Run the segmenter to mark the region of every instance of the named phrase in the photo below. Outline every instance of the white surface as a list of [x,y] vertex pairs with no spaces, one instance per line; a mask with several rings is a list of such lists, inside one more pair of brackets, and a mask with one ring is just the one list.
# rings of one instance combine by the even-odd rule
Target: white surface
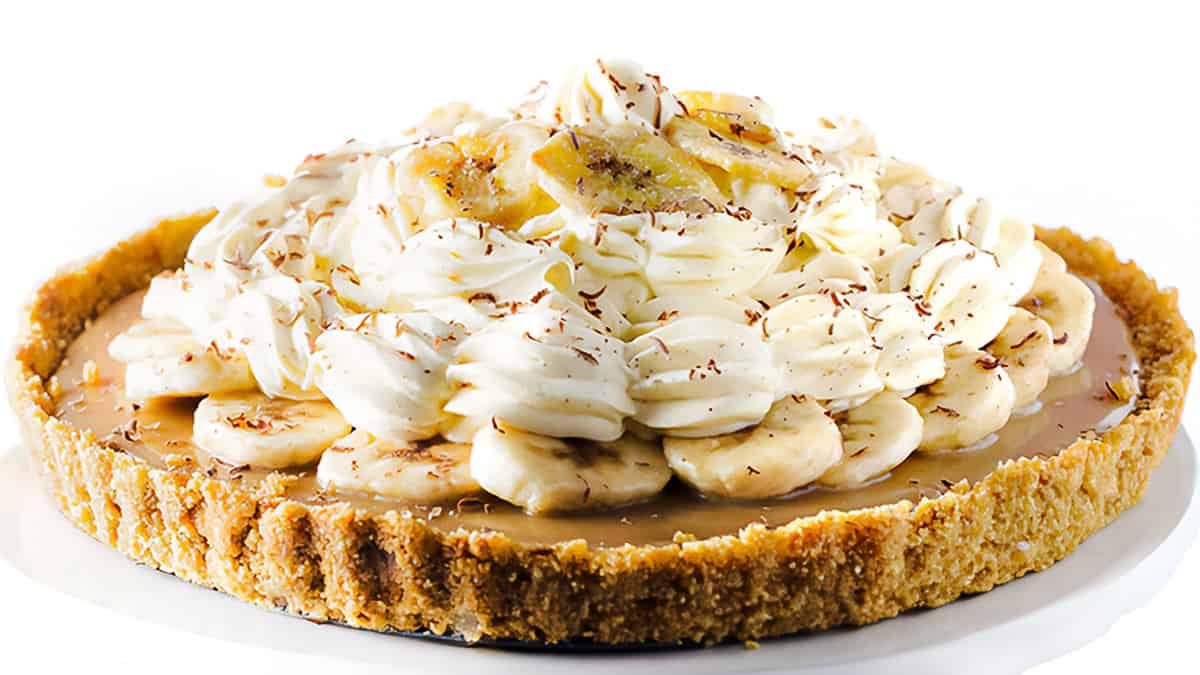
[[293,617],[257,609],[130,562],[113,550],[83,536],[63,519],[41,489],[23,447],[0,456],[0,511],[15,515],[0,522],[0,559],[43,586],[138,619],[195,634],[304,655],[334,657],[353,664],[355,671],[380,670],[401,661],[420,672],[520,674],[557,672],[567,668],[577,675],[607,672],[618,665],[625,675],[653,674],[667,665],[695,674],[734,672],[787,672],[793,669],[837,675],[866,672],[949,674],[962,672],[955,654],[990,655],[971,666],[972,675],[1007,675],[1062,654],[1102,634],[1124,613],[1136,608],[1160,589],[1196,538],[1200,509],[1194,498],[1197,486],[1195,450],[1184,433],[1180,435],[1141,503],[1082,544],[1071,556],[1047,570],[932,611],[914,612],[867,627],[764,642],[759,650],[747,651],[740,646],[624,655],[556,655],[517,653],[481,648],[468,649],[396,636],[382,636],[331,625],[316,625]]
[[[1106,237],[1168,284],[1180,287],[1185,315],[1200,319],[1200,277],[1195,268],[1200,232],[1199,147],[1194,68],[1200,60],[1194,11],[1145,1],[1119,10],[1049,3],[949,4],[918,9],[908,2],[873,7],[745,2],[712,4],[594,3],[432,3],[417,10],[395,2],[372,6],[327,0],[317,4],[225,4],[23,3],[3,10],[1,23],[0,190],[4,208],[0,312],[11,318],[23,294],[58,264],[100,248],[159,213],[218,203],[255,187],[261,173],[289,170],[301,156],[352,136],[381,139],[408,124],[434,103],[467,97],[499,106],[569,62],[598,55],[632,56],[663,75],[669,86],[731,88],[768,99],[786,126],[797,126],[815,114],[860,116],[875,128],[886,151],[925,163],[932,171],[996,199],[1022,217]],[[213,664],[306,671],[346,667],[346,661],[225,641],[135,619],[47,589],[0,565],[0,627],[6,672],[93,670],[150,673],[169,658],[176,672],[210,672]],[[1100,640],[1034,670],[1039,673],[1194,672],[1196,604],[1200,599],[1200,553],[1193,545],[1176,571],[1150,570],[1165,584],[1145,608],[1127,614]],[[959,649],[954,658],[974,671],[994,662],[995,650],[1025,649],[1025,644],[988,643]],[[0,415],[0,448],[16,442],[12,419]],[[1053,637],[1065,639],[1079,626],[1067,615]],[[80,564],[79,577],[101,585],[105,578]],[[0,340],[7,344],[16,324],[0,324]],[[1184,417],[1200,430],[1194,404]],[[454,650],[445,657],[451,663],[467,657]]]

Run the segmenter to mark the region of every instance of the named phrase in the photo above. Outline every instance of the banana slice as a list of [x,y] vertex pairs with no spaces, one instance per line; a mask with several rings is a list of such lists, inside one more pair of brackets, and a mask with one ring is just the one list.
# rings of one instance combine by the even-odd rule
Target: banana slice
[[1014,406],[1019,410],[1034,403],[1047,385],[1050,372],[1049,364],[1053,349],[1051,328],[1048,324],[1024,309],[1014,308],[1004,329],[985,349],[999,360],[1013,383],[1016,395]]
[[780,133],[771,125],[772,110],[762,99],[744,97],[734,94],[703,91],[682,91],[675,94],[677,100],[684,105],[688,116],[720,134],[746,140],[776,149],[782,147]]
[[810,399],[799,397],[787,397],[775,403],[761,423],[751,429],[724,435],[697,439],[664,438],[664,446],[668,463],[678,477],[704,494],[733,498],[767,498],[786,494],[817,480],[841,460],[843,453],[842,439],[837,426],[822,407]]
[[194,415],[193,441],[197,446],[221,460],[234,465],[248,465],[269,468],[281,468],[309,464],[338,439],[349,433],[351,428],[333,405],[324,400],[298,401],[271,398],[251,391],[232,394],[213,394],[201,401]]
[[542,124],[528,120],[517,120],[490,130],[484,128],[457,136],[446,137],[414,147],[396,163],[400,191],[423,196],[424,204],[421,220],[426,224],[446,218],[470,218],[515,229],[531,217],[552,211],[556,205],[537,185],[527,168],[530,155],[550,137],[550,130]]
[[844,459],[820,477],[819,482],[832,487],[845,487],[864,483],[891,470],[903,462],[920,445],[924,423],[917,409],[893,392],[882,392],[863,405],[834,416],[844,443]]
[[1000,365],[1000,361],[986,352],[960,345],[946,349],[946,374],[944,378],[927,386],[909,398],[908,402],[917,408],[925,422],[920,450],[930,452],[942,452],[965,448],[980,442],[1006,424],[1014,408],[1016,393],[1012,380]]
[[322,454],[317,470],[318,482],[327,490],[363,493],[423,504],[448,503],[479,492],[479,484],[471,477],[469,461],[472,448],[468,444],[422,441],[397,444],[379,440],[362,430],[357,430],[336,442]]
[[192,397],[214,393],[252,389],[255,383],[245,356],[232,350],[223,350],[214,341],[205,346],[182,324],[167,318],[138,321],[109,344],[109,353],[113,358],[126,364],[125,389],[127,397],[133,400],[143,400],[160,397]]
[[603,508],[642,500],[660,492],[672,476],[658,443],[626,435],[613,442],[564,441],[556,438],[527,433],[503,424],[483,426],[473,439],[470,463],[471,476],[488,492],[533,514]]
[[1091,334],[1095,307],[1095,298],[1091,289],[1080,279],[1068,271],[1062,258],[1042,244],[1037,242],[1043,261],[1031,291],[1018,305],[1048,323],[1053,333],[1053,343],[1047,362],[1051,376],[1065,374],[1075,368],[1084,355]]
[[704,124],[693,119],[677,118],[669,123],[666,129],[668,139],[676,146],[702,162],[717,166],[735,176],[760,180],[786,188],[795,189],[804,186],[813,174],[808,166],[796,156],[784,153],[743,137],[732,137],[718,133]]
[[588,127],[570,127],[556,134],[530,157],[538,175],[538,184],[558,202],[588,212],[623,213],[633,211],[663,211],[684,208],[705,212],[714,210],[724,203],[725,199],[710,176],[692,159],[659,136],[636,125],[626,123],[599,129]]

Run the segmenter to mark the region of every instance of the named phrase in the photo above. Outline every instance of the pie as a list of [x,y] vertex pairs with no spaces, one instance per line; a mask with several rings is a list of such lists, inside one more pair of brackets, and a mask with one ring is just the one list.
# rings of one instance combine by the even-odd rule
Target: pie
[[712,643],[871,623],[912,608],[937,606],[1049,566],[1137,501],[1177,430],[1195,352],[1175,298],[1104,242],[1031,225],[909,163],[881,155],[870,132],[856,121],[822,119],[806,134],[781,131],[761,99],[701,91],[671,91],[634,63],[597,60],[536,91],[505,115],[487,115],[464,104],[444,105],[393,145],[354,142],[305,158],[292,177],[269,176],[263,193],[228,206],[167,219],[45,283],[28,306],[9,376],[12,403],[44,479],[62,512],[82,530],[140,562],[264,607],[362,628],[539,642]]

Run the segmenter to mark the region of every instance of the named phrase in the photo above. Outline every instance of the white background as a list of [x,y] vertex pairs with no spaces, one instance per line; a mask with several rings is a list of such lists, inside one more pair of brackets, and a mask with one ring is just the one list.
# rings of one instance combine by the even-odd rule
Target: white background
[[[920,161],[936,174],[993,198],[1021,217],[1107,237],[1166,284],[1181,288],[1185,315],[1200,322],[1200,199],[1197,17],[1144,2],[1113,8],[1011,2],[995,5],[892,3],[869,7],[735,1],[716,4],[616,3],[425,2],[418,10],[396,1],[374,5],[328,1],[321,3],[78,4],[10,3],[0,10],[0,228],[0,340],[9,343],[21,298],[57,265],[99,249],[158,215],[219,203],[252,189],[264,172],[288,172],[303,155],[354,137],[377,140],[396,135],[434,104],[465,97],[498,109],[574,61],[605,55],[637,59],[674,87],[721,89],[762,96],[773,104],[783,127],[801,127],[818,114],[857,116],[876,129],[884,152]],[[200,671],[246,659],[245,667],[308,670],[339,666],[188,635],[114,614],[43,589],[0,565],[0,671],[100,668],[125,672]],[[1194,549],[1152,604],[1127,616],[1100,641],[1039,668],[1036,673],[1195,672],[1195,614],[1200,595],[1200,551]],[[0,444],[17,444],[13,421],[0,415]],[[1194,400],[1187,417],[1200,432]]]

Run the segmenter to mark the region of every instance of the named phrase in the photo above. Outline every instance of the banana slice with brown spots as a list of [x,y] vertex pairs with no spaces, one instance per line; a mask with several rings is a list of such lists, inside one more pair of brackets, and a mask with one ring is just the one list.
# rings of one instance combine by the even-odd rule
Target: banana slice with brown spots
[[351,428],[333,405],[323,400],[298,401],[269,397],[253,391],[231,394],[214,394],[201,401],[194,414],[193,442],[208,453],[230,464],[272,468],[299,466],[311,463],[336,441],[350,432]]
[[110,342],[109,353],[113,358],[126,364],[125,383],[126,396],[132,400],[144,400],[160,397],[194,397],[212,393],[253,389],[255,382],[245,355],[230,349],[222,349],[214,342],[204,346],[185,326],[171,319],[144,319],[134,324]]
[[695,161],[659,136],[633,124],[620,124],[600,129],[589,127],[570,127],[558,133],[533,154],[531,160],[538,174],[538,184],[558,202],[581,210],[614,213],[677,210],[681,208],[703,212],[714,210],[726,201],[713,180]]
[[1036,243],[1044,259],[1032,289],[1019,305],[1047,323],[1053,332],[1052,348],[1046,362],[1052,376],[1068,373],[1077,366],[1085,353],[1092,329],[1095,306],[1095,297],[1091,289],[1080,279],[1068,271],[1062,258],[1041,243]]
[[424,504],[448,503],[478,493],[481,489],[471,475],[469,466],[471,449],[469,444],[428,441],[397,443],[379,440],[362,430],[357,430],[336,442],[322,454],[317,470],[318,481],[324,489],[337,492],[356,492]]
[[670,479],[671,474],[658,442],[640,439],[628,434],[613,442],[569,441],[525,432],[501,423],[493,423],[482,428],[474,437],[470,463],[471,476],[488,492],[533,514],[605,508],[643,500],[660,492]]
[[781,136],[771,123],[772,111],[768,104],[760,99],[746,97],[734,94],[705,91],[682,91],[675,94],[677,100],[685,107],[687,116],[723,135],[746,140],[775,149],[782,148]]
[[920,449],[929,452],[953,451],[975,445],[1003,427],[1011,416],[1016,398],[1014,385],[997,358],[983,351],[960,345],[946,349],[946,374],[941,380],[925,386],[907,400],[916,407],[924,420],[923,436]]
[[704,494],[733,498],[765,498],[783,495],[816,481],[843,458],[842,438],[835,422],[819,404],[804,397],[787,397],[775,403],[761,423],[748,430],[704,438],[664,438],[664,446],[669,464],[678,477]]
[[671,143],[702,162],[720,167],[734,176],[760,180],[789,189],[804,187],[812,176],[812,172],[807,165],[796,156],[782,152],[744,137],[736,137],[719,133],[697,120],[685,118],[676,118],[669,123],[666,129],[667,136]]
[[528,167],[529,156],[550,137],[550,130],[538,122],[519,119],[491,129],[486,125],[475,131],[456,136],[448,136],[424,143],[409,150],[397,163],[397,181],[401,191],[420,196],[423,200],[422,222],[426,224],[447,218],[470,218],[515,229],[532,217],[552,211],[556,205],[537,185]]
[[1048,324],[1024,309],[1014,308],[1005,329],[984,349],[998,359],[1014,384],[1016,396],[1014,406],[1019,410],[1035,403],[1047,384],[1050,372],[1049,364],[1053,349],[1051,328]]
[[844,459],[820,477],[819,482],[825,485],[843,487],[861,484],[886,473],[900,464],[912,454],[921,442],[924,423],[918,410],[894,392],[882,392],[862,405],[834,416],[842,435],[844,450]]

